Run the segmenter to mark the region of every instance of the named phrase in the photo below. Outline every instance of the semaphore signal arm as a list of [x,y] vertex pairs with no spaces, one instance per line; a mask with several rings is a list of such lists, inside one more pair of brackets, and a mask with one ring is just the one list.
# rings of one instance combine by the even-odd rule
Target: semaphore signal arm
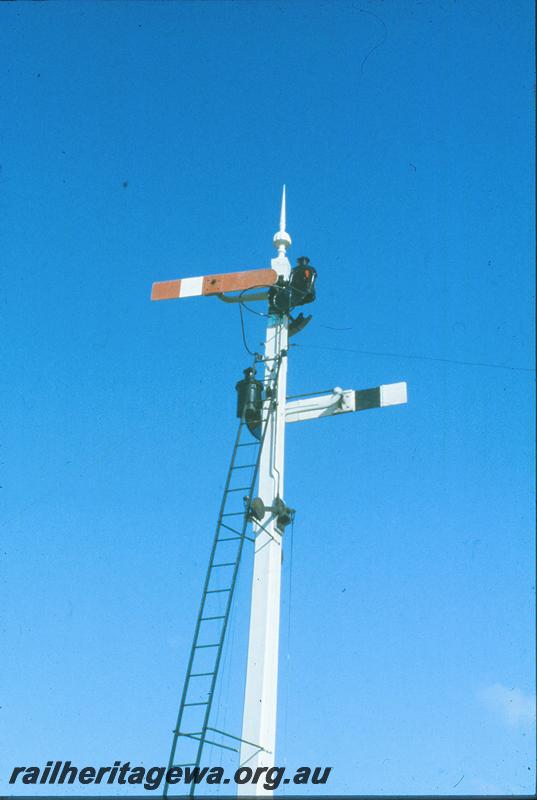
[[285,424],[341,414],[352,412],[407,403],[407,382],[399,382],[362,390],[345,390],[338,387],[334,388],[331,394],[300,398],[295,400],[291,399],[286,402]]

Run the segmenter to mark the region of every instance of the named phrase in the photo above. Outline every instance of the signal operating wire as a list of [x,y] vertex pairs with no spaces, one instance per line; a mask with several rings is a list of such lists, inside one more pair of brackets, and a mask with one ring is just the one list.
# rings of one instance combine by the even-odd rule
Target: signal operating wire
[[262,312],[257,311],[249,307],[246,303],[242,298],[245,292],[250,291],[257,289],[264,288],[268,289],[271,287],[267,284],[262,284],[244,289],[239,292],[240,302],[241,307],[242,306],[251,313],[263,317],[269,317],[270,314]]
[[266,313],[256,311],[248,306],[242,299],[244,292],[260,288],[268,288],[268,285],[259,285],[242,290],[239,294],[240,299],[239,302],[239,307],[241,326],[242,337],[245,348],[250,355],[257,357],[258,354],[251,351],[248,346],[246,339],[243,312],[243,307],[251,313],[263,317],[269,317],[270,315]]
[[[401,358],[401,359],[426,361],[451,364],[459,366],[466,366],[514,371],[536,373],[534,368],[505,365],[488,362],[479,362],[439,357],[410,354],[394,353],[360,350],[349,348],[291,343],[289,347],[303,347],[311,349],[354,353],[360,355],[367,355],[379,357]],[[241,300],[239,306],[241,310],[241,323],[243,331],[243,339],[246,348],[250,354],[255,355],[247,347],[244,334],[244,326],[242,316],[242,307],[254,314],[266,317],[270,315],[256,311],[248,306]],[[353,328],[332,328],[331,326],[321,325],[321,327],[327,328],[332,330],[343,331],[351,330]],[[306,296],[307,292],[301,290],[297,287],[293,287],[295,291]],[[247,290],[241,290],[240,297]],[[267,288],[259,286],[254,288]]]
[[352,353],[362,355],[367,355],[381,357],[386,357],[447,363],[456,365],[500,369],[513,371],[532,372],[536,371],[532,368],[522,367],[484,362],[476,362],[437,357],[408,354],[379,352],[329,346],[312,345],[291,343],[291,347],[298,347],[321,350]]
[[245,329],[243,316],[242,303],[240,303],[239,306],[241,329],[242,337],[244,346],[247,352],[255,358],[258,354],[250,350],[248,346],[245,333]]
[[[252,352],[249,348],[246,339],[243,312],[243,308],[255,315],[267,318],[271,317],[270,313],[256,311],[255,309],[250,308],[242,298],[245,292],[263,288],[269,289],[272,287],[267,284],[260,284],[241,290],[239,293],[239,307],[241,324],[241,328],[243,343],[248,353],[256,357],[257,353]],[[297,287],[293,287],[294,291],[304,296],[307,296],[308,292],[302,290]]]
[[[226,731],[227,723],[228,709],[232,669],[232,656],[234,649],[236,622],[236,618],[235,609],[237,604],[233,602],[230,614],[230,636],[227,642],[227,651],[220,682],[220,686],[215,727],[220,728],[219,721],[222,703],[224,704],[222,730]],[[219,746],[219,762],[218,766],[222,767],[223,755],[223,749]],[[220,795],[220,786],[218,786],[217,795]]]

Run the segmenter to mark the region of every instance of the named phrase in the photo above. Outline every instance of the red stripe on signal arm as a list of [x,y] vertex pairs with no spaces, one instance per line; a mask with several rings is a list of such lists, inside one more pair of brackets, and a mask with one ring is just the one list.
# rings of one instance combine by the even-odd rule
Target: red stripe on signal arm
[[151,300],[154,301],[169,299],[176,299],[180,297],[180,286],[181,282],[179,279],[173,280],[158,282],[154,282],[152,286]]
[[202,293],[204,296],[236,291],[241,291],[252,288],[267,286],[274,284],[278,277],[276,272],[272,269],[257,269],[231,273],[204,276],[203,282]]

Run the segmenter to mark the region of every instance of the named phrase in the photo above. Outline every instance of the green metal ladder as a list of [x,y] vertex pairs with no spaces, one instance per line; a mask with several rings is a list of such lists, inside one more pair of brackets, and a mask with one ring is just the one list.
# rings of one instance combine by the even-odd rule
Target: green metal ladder
[[[238,749],[207,738],[207,733],[216,733],[241,743],[242,739],[209,726],[212,703],[244,544],[245,540],[256,541],[246,533],[251,518],[250,505],[253,499],[263,445],[271,416],[275,409],[275,399],[281,356],[275,362],[269,380],[263,383],[266,396],[259,440],[249,433],[244,416],[239,423],[226,480],[195,628],[172,744],[168,767],[199,768],[205,744],[210,744],[238,752]],[[180,738],[198,742],[193,761],[185,763],[174,763]],[[189,794],[193,796],[196,783],[191,782]],[[165,783],[162,797],[167,797],[169,786]],[[242,463],[242,453],[247,454],[247,463]],[[251,440],[241,441],[246,432]],[[237,499],[242,503],[242,507],[237,507]],[[260,748],[258,744],[248,743]]]

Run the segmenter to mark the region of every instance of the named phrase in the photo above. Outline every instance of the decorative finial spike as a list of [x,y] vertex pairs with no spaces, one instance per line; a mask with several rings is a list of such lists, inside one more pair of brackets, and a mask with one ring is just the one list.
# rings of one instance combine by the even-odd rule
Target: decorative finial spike
[[286,231],[286,187],[284,183],[282,194],[281,210],[280,219],[280,231]]
[[274,235],[273,240],[274,245],[278,251],[279,254],[278,259],[281,255],[285,257],[286,250],[292,243],[290,235],[286,231],[286,187],[284,183],[283,187],[281,204],[280,223],[280,227],[278,232]]

